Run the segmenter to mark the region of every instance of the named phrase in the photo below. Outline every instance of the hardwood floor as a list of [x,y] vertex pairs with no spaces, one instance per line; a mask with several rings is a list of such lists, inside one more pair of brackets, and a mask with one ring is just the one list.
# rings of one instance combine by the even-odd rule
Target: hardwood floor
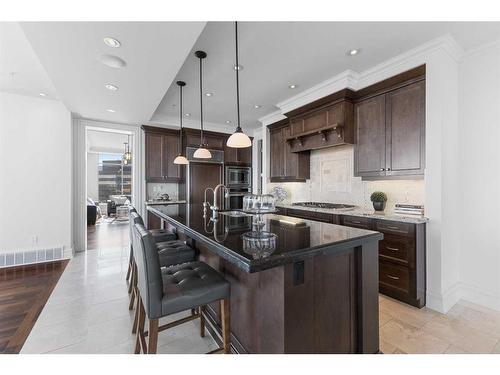
[[69,260],[57,261],[33,265],[21,266],[0,269],[0,353],[19,353],[24,343],[53,290],[64,270]]

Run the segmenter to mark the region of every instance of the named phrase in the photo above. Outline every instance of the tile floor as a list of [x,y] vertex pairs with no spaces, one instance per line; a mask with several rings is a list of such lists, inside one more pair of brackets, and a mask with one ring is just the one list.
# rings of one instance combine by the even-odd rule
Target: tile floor
[[[132,353],[135,345],[135,337],[131,332],[133,313],[128,310],[129,299],[125,279],[128,263],[128,247],[89,250],[86,254],[79,254],[71,260],[38,319],[20,353]],[[158,353],[204,353],[218,348],[208,333],[204,339],[199,336],[199,321],[192,321],[159,334]],[[188,313],[180,313],[160,322],[160,324],[177,319]]]
[[[128,309],[128,297],[125,279],[128,263],[128,246],[91,250],[84,254],[79,254],[70,261],[23,347],[20,353],[133,353],[134,337],[131,333],[133,314]],[[462,301],[444,315],[425,308],[419,310],[386,297],[380,296],[380,346],[383,353],[500,353],[500,313]],[[203,353],[215,349],[216,345],[209,335],[204,338],[199,338],[198,321],[193,321],[159,334],[158,353]]]

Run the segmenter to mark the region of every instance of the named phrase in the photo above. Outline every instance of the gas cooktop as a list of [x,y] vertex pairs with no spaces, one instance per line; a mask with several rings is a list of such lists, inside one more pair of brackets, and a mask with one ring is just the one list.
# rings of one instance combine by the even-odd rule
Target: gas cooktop
[[344,204],[331,203],[315,202],[299,202],[297,203],[293,203],[292,205],[296,206],[309,207],[316,208],[337,209],[352,209],[356,207],[354,205]]

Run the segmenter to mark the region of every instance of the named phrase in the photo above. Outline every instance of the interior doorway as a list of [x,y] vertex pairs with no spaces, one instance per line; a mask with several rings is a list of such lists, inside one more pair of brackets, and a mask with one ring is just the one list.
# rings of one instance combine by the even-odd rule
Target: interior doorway
[[134,179],[136,175],[134,159],[134,133],[130,131],[106,128],[92,127],[87,127],[85,133],[85,191],[86,219],[85,234],[86,250],[102,250],[122,249],[128,247],[129,241],[128,208],[135,200]]

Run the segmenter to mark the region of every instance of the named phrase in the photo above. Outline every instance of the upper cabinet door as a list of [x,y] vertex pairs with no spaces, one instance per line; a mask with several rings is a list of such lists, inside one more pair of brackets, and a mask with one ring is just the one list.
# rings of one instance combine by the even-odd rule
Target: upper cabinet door
[[174,160],[179,153],[179,134],[164,134],[163,137],[163,172],[165,180],[174,182],[180,180],[181,176],[180,166],[173,163]]
[[425,165],[425,81],[420,81],[398,89],[387,94],[386,101],[386,119],[387,131],[386,135],[387,139],[386,163],[387,175],[414,175],[423,174]]
[[354,109],[354,117],[356,133],[355,164],[355,168],[354,172],[355,176],[368,177],[385,176],[386,162],[386,134],[385,111],[385,95],[380,95],[355,104]]
[[270,175],[271,181],[278,179],[278,180],[284,177],[284,173],[283,169],[284,163],[284,141],[283,135],[282,128],[278,129],[270,130]]
[[146,165],[146,181],[163,181],[163,170],[162,166],[163,162],[163,140],[161,134],[151,133],[145,133]]

